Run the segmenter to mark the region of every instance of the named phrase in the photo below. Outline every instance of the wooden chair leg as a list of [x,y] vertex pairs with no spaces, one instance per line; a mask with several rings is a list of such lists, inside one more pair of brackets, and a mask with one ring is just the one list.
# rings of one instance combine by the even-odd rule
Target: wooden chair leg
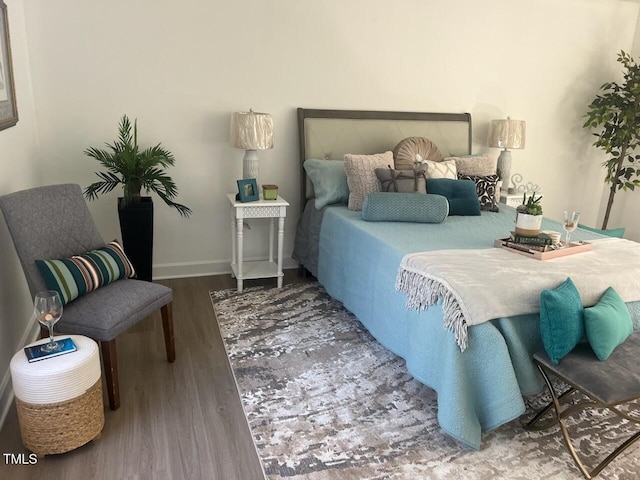
[[105,371],[106,386],[111,410],[117,410],[120,406],[119,386],[116,347],[116,340],[114,339],[108,341],[100,341],[101,345],[104,369]]
[[173,363],[175,360],[175,348],[173,324],[172,307],[172,303],[170,302],[161,308],[161,313],[163,324],[164,335],[166,352],[168,362]]

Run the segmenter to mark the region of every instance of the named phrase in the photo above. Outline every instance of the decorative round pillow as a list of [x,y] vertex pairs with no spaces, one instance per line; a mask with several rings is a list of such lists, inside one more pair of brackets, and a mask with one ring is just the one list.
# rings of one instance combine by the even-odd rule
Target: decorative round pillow
[[443,156],[439,150],[435,143],[424,137],[409,137],[400,141],[393,150],[393,154],[396,170],[410,170],[414,168],[414,163],[416,159],[416,155],[420,155],[424,160],[429,160],[439,162],[443,160]]

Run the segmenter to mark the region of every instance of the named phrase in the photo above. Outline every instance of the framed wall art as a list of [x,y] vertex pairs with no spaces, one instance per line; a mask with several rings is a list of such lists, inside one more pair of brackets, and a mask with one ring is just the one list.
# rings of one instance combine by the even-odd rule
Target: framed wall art
[[15,87],[13,73],[8,20],[7,7],[4,0],[0,0],[0,131],[15,125],[18,121],[18,116],[15,93]]

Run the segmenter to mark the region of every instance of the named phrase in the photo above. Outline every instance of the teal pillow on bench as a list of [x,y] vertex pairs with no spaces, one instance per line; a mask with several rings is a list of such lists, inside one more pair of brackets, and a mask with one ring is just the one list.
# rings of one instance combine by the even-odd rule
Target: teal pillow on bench
[[481,215],[481,209],[476,188],[475,182],[471,180],[458,180],[442,178],[438,179],[427,179],[427,193],[445,196],[449,203],[449,215],[466,216],[476,216]]
[[633,322],[626,304],[615,290],[610,286],[602,296],[596,305],[588,308],[584,309],[584,319],[586,334],[590,344],[598,359],[603,361],[607,359],[616,347],[624,342],[633,331]]
[[576,346],[582,339],[584,335],[583,308],[579,293],[571,279],[567,278],[561,285],[552,290],[542,290],[540,298],[540,331],[544,347],[551,361],[556,364]]
[[447,217],[449,210],[449,204],[445,197],[438,195],[414,193],[382,192],[368,194],[364,201],[362,211],[362,219],[368,221],[410,222],[419,223],[440,223]]

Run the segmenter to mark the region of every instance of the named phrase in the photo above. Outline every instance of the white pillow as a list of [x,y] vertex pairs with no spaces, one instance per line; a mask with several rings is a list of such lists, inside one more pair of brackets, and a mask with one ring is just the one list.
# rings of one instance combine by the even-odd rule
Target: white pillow
[[376,175],[375,169],[388,167],[394,165],[393,154],[390,150],[382,154],[364,155],[347,154],[344,156],[345,162],[345,168],[349,190],[348,208],[351,210],[361,210],[364,200],[368,194],[381,191],[381,184]]
[[424,160],[420,155],[416,155],[416,161],[426,166],[426,177],[429,179],[444,178],[453,179],[457,179],[457,173],[456,162],[452,160],[437,162],[429,160]]
[[487,176],[496,174],[496,169],[497,159],[488,153],[483,155],[473,155],[457,157],[449,157],[445,158],[445,161],[455,161],[458,175]]

